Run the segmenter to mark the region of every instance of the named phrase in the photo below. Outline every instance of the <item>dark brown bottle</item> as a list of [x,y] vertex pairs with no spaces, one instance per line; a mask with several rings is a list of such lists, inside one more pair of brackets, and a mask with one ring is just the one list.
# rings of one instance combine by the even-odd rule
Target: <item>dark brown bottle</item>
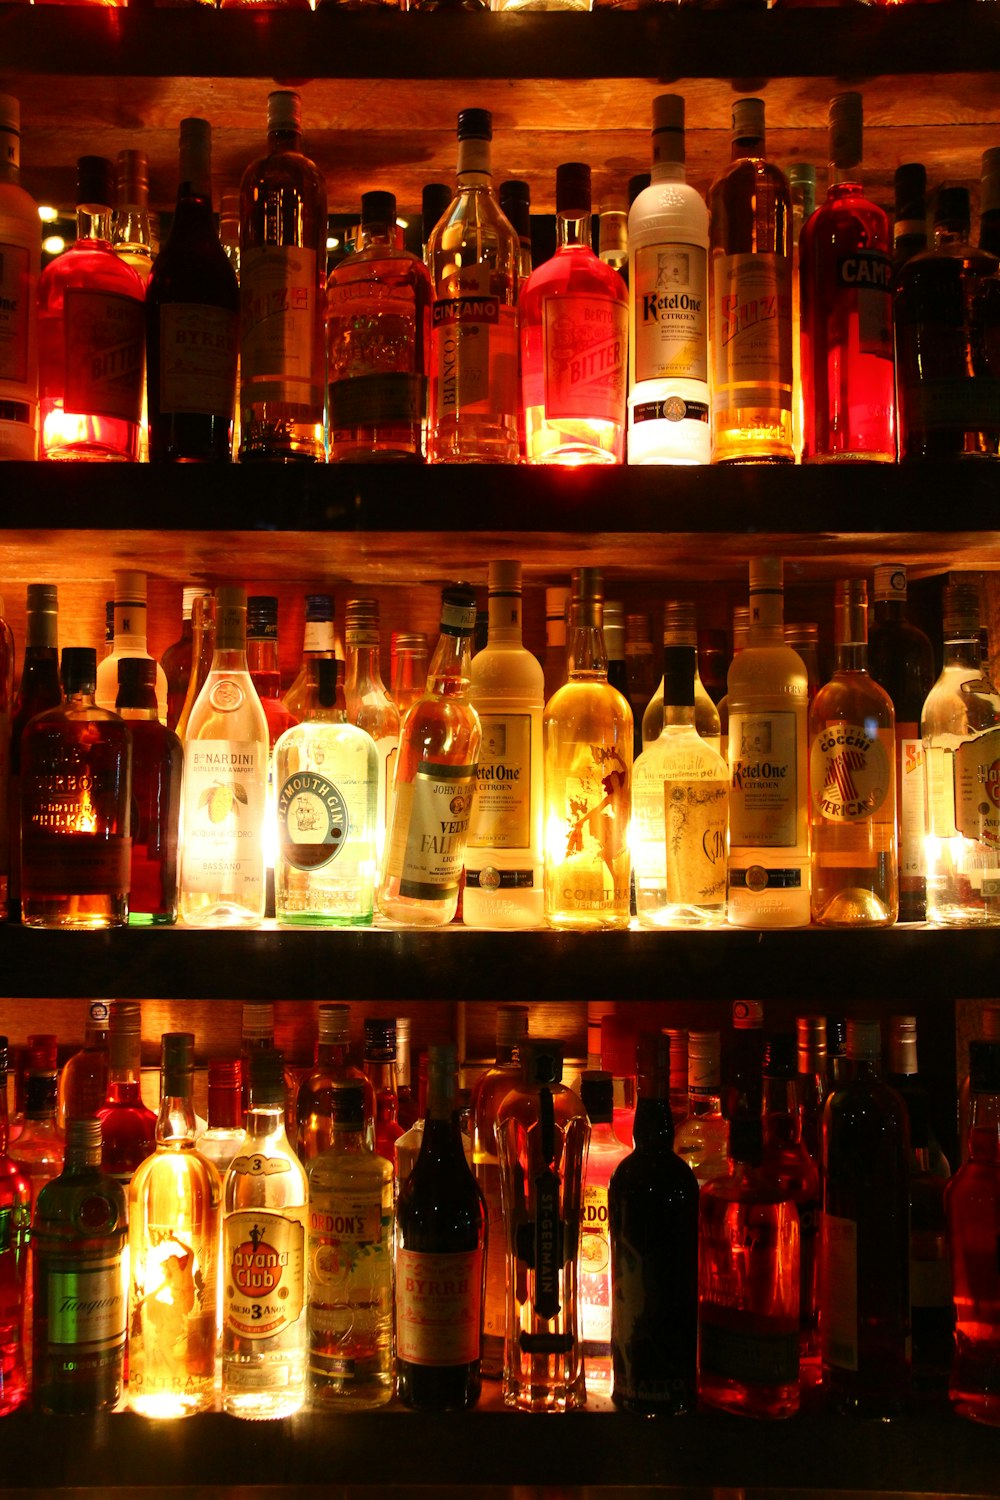
[[158,721],[155,685],[157,665],[152,658],[122,657],[118,663],[118,692],[115,711],[131,726],[132,766],[130,824],[131,847],[128,925],[170,925],[177,919],[178,836],[183,760],[182,746],[176,734]]
[[26,724],[39,713],[59,706],[61,699],[57,634],[57,584],[34,583],[27,586],[26,637],[20,683],[15,695],[11,725],[9,778],[9,809],[10,855],[8,898],[10,914],[15,915],[20,896],[21,833],[20,826],[22,735]]

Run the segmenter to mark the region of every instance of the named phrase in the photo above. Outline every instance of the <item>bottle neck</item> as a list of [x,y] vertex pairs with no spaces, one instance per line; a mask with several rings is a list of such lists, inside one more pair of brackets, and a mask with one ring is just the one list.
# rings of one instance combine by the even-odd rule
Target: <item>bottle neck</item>
[[465,697],[468,693],[471,680],[471,634],[453,634],[447,631],[442,631],[429,667],[426,688],[427,693],[444,696]]
[[361,223],[357,251],[373,248],[395,249],[396,235],[395,225],[389,225],[385,223]]
[[213,1086],[210,1082],[208,1093],[208,1123],[210,1129],[243,1129],[243,1110],[240,1085]]
[[801,1139],[798,1092],[795,1079],[775,1078],[765,1075],[763,1079],[763,1126],[765,1143],[783,1146],[797,1145]]
[[106,206],[89,206],[77,205],[77,244],[81,241],[100,242],[110,246],[112,237],[113,210]]
[[964,632],[960,635],[953,635],[945,638],[943,652],[943,666],[948,667],[972,668],[978,672],[981,668],[981,647],[978,635],[972,636]]
[[608,674],[608,657],[603,628],[592,624],[571,622],[568,677],[572,680],[606,681]]
[[270,154],[286,152],[302,153],[302,135],[301,130],[285,126],[268,129],[268,150]]
[[246,1113],[246,1136],[258,1139],[283,1137],[285,1132],[284,1119],[284,1106],[280,1102],[252,1104]]
[[783,605],[783,587],[776,586],[769,589],[752,590],[750,596],[750,617],[748,633],[748,644],[753,646],[783,644],[784,638]]
[[28,1075],[25,1086],[25,1106],[24,1113],[26,1121],[43,1122],[54,1120],[57,1110],[57,1092],[58,1082],[56,1073],[38,1073]]
[[520,590],[511,590],[506,592],[490,593],[488,600],[488,645],[506,644],[520,646],[522,642],[522,596]]
[[366,1139],[363,1121],[340,1121],[334,1117],[331,1122],[330,1133],[330,1149],[339,1154],[359,1154],[371,1149]]
[[732,140],[731,161],[737,161],[747,159],[764,159],[766,152],[766,140],[764,135],[736,137]]
[[172,1147],[194,1146],[197,1132],[197,1123],[189,1075],[186,1081],[164,1079],[155,1131],[156,1146]]
[[636,1149],[646,1150],[673,1151],[674,1131],[673,1119],[668,1097],[639,1095],[633,1122],[633,1138]]
[[118,652],[126,650],[147,655],[147,607],[144,602],[116,601],[114,605],[114,650]]
[[491,145],[489,141],[477,138],[467,138],[458,142],[457,171],[457,184],[460,189],[475,188],[490,188],[492,183],[491,154]]
[[248,669],[252,674],[273,677],[280,680],[279,644],[276,636],[261,637],[257,636],[249,636],[246,643],[246,656]]
[[380,648],[377,638],[374,642],[366,638],[354,638],[348,634],[345,641],[346,660],[345,665],[345,686],[353,690],[375,690],[384,693],[385,688],[380,669]]
[[592,251],[591,211],[574,210],[570,212],[559,212],[556,221],[556,250],[584,248]]

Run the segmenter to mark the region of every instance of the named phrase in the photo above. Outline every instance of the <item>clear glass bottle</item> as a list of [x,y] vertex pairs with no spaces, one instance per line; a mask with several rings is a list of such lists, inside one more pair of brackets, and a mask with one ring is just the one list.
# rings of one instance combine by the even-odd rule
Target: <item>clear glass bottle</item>
[[213,593],[199,593],[195,597],[192,604],[192,661],[183,703],[174,728],[183,745],[186,740],[191,713],[207,678],[214,658],[216,622],[216,603]]
[[834,589],[835,666],[833,676],[818,692],[809,709],[811,820],[811,885],[812,919],[817,925],[839,927],[892,925],[898,915],[898,885],[894,740],[895,718],[890,695],[871,678],[867,666],[867,585],[864,579],[841,579]]
[[402,722],[393,789],[391,817],[378,892],[378,909],[384,917],[409,925],[445,925],[456,913],[482,734],[478,714],[470,702],[471,668],[470,642],[475,625],[475,590],[467,584],[452,584],[442,590],[441,631],[422,697],[407,710]]
[[366,1139],[374,1147],[376,1103],[374,1087],[364,1072],[350,1061],[350,1008],[346,1003],[326,1002],[320,1004],[318,1014],[318,1034],[314,1066],[301,1080],[297,1090],[295,1144],[300,1160],[307,1162],[325,1150],[331,1144],[333,1091],[340,1083],[360,1083],[363,1092]]
[[108,1082],[105,1097],[97,1112],[102,1134],[102,1169],[128,1189],[135,1169],[155,1150],[156,1115],[143,1102],[141,1090],[141,1010],[138,1002],[116,1000],[111,1002],[108,1041]]
[[735,926],[757,928],[796,927],[810,924],[810,865],[807,732],[808,684],[806,669],[798,655],[783,643],[783,567],[780,558],[757,558],[750,561],[750,627],[746,646],[734,659],[728,675],[728,751],[730,774],[730,835],[728,921]]
[[58,1080],[54,1055],[45,1058],[32,1048],[25,1080],[23,1125],[11,1149],[11,1155],[16,1166],[30,1182],[33,1201],[37,1203],[38,1195],[42,1187],[62,1172],[64,1160],[64,1143],[57,1124],[57,1100]]
[[800,1233],[800,1303],[799,1324],[800,1364],[804,1375],[808,1367],[816,1384],[819,1380],[818,1268],[821,1203],[819,1172],[802,1138],[797,1075],[797,1038],[792,1032],[771,1033],[764,1038],[762,1071],[763,1083],[763,1171],[770,1172],[792,1198],[798,1208]]
[[145,152],[133,149],[118,152],[115,167],[115,189],[111,239],[113,250],[118,257],[137,272],[144,284],[148,282],[159,248],[158,234],[149,206],[149,161]]
[[20,103],[14,96],[0,93],[0,304],[3,308],[4,355],[0,368],[0,460],[35,460],[38,448],[38,327],[36,306],[40,261],[38,209],[33,199],[20,185]]
[[391,1164],[372,1151],[366,1128],[364,1084],[360,1079],[333,1082],[330,1092],[330,1143],[310,1160],[307,1171],[309,1195],[307,1250],[310,1270],[308,1312],[309,1338],[308,1386],[311,1405],[329,1410],[365,1410],[386,1404],[394,1393],[393,1340],[393,1177]]
[[580,1096],[591,1127],[583,1183],[580,1247],[579,1296],[580,1335],[584,1362],[586,1391],[588,1397],[612,1395],[612,1278],[609,1209],[609,1184],[613,1173],[631,1149],[615,1135],[613,1123],[614,1084],[610,1073],[599,1070],[586,1070],[581,1074]]
[[521,1079],[499,1105],[495,1125],[504,1208],[507,1254],[507,1323],[503,1395],[505,1405],[527,1411],[566,1411],[581,1407],[587,1399],[579,1324],[578,1282],[583,1180],[589,1134],[586,1112],[578,1096],[562,1083],[563,1053],[558,1042],[531,1037],[520,1044]]
[[[690,646],[695,652],[694,683],[694,720],[697,733],[708,745],[725,759],[725,747],[721,733],[721,714],[704,685],[700,674],[697,651],[698,636],[694,605],[688,605],[690,614],[679,615],[673,611],[669,620],[670,644]],[[641,735],[642,751],[648,751],[662,734],[664,723],[664,679],[662,674],[658,685],[645,705],[641,720]],[[667,646],[668,622],[665,609],[661,643]]]
[[728,1125],[722,1113],[721,1098],[721,1040],[719,1031],[688,1030],[688,1116],[677,1129],[674,1141],[674,1149],[679,1157],[686,1162],[695,1175],[699,1188],[715,1177],[725,1175],[728,1169]]
[[0,1035],[0,1221],[5,1226],[0,1242],[0,1417],[9,1414],[27,1401],[29,1394],[25,1340],[30,1339],[26,1316],[29,1233],[32,1210],[32,1190],[30,1181],[9,1155],[7,1090],[8,1038]]
[[112,650],[97,663],[96,696],[97,707],[110,711],[115,710],[119,687],[118,663],[124,659],[144,659],[153,662],[155,675],[156,708],[159,721],[165,725],[167,719],[168,687],[164,669],[147,650],[147,576],[145,572],[133,570],[114,570],[114,632]]
[[194,1034],[170,1032],[162,1035],[159,1111],[155,1129],[155,1151],[135,1170],[129,1189],[129,1330],[128,1399],[130,1409],[147,1417],[175,1418],[213,1409],[215,1395],[217,1288],[221,1182],[216,1167],[197,1149],[194,1101]]
[[980,607],[978,579],[974,575],[952,574],[945,589],[943,607],[944,650],[942,671],[924,703],[920,722],[925,764],[928,830],[925,847],[928,921],[941,927],[1000,923],[1000,820],[998,782],[1000,775],[1000,695],[984,674],[979,645]]
[[[203,591],[197,586],[185,585],[182,590],[182,612],[180,637],[165,649],[159,661],[167,680],[167,726],[175,730],[183,707],[192,669],[193,647],[193,602],[196,596]],[[112,646],[113,642],[113,612],[112,608]]]
[[396,1072],[396,1018],[366,1017],[364,1021],[363,1069],[374,1099],[374,1150],[396,1168],[396,1144],[403,1132],[398,1120],[398,1098]]
[[654,688],[656,662],[651,635],[649,613],[629,613],[626,617],[625,653],[626,669],[626,694],[633,712],[634,731],[633,736],[633,756],[635,761],[642,752],[642,718]]
[[786,171],[790,187],[792,210],[792,361],[793,383],[793,446],[796,462],[801,462],[804,417],[801,376],[801,309],[799,244],[802,227],[816,209],[816,167],[804,161],[787,164]]
[[995,1251],[1000,1235],[1000,1042],[976,1040],[969,1043],[971,1118],[968,1159],[946,1186],[945,1201],[956,1320],[955,1356],[950,1375],[949,1396],[955,1414],[995,1426],[1000,1425],[1000,1272]]
[[622,463],[625,452],[628,328],[628,292],[619,274],[593,253],[591,231],[591,173],[588,165],[576,162],[560,164],[556,176],[556,253],[532,272],[519,298],[518,309],[526,462],[567,465]]
[[642,925],[653,927],[717,926],[726,923],[726,865],[728,845],[728,769],[718,753],[698,733],[695,720],[694,685],[697,652],[687,639],[694,633],[694,606],[672,601],[666,604],[664,639],[664,724],[660,736],[640,755],[633,769],[633,810],[631,840],[635,882],[636,915]]
[[543,920],[543,777],[542,728],[544,682],[541,664],[522,644],[522,570],[519,561],[491,561],[488,576],[489,630],[487,646],[472,659],[470,701],[479,714],[483,736],[477,773],[477,788],[465,857],[466,876],[463,897],[463,922],[470,927],[519,928],[539,926]]
[[266,864],[273,869],[276,857],[277,828],[274,753],[277,741],[284,732],[299,721],[284,705],[281,692],[278,616],[279,601],[275,595],[250,595],[247,600],[247,667],[268,725],[268,774],[264,831]]
[[493,189],[490,156],[492,118],[489,110],[464,109],[458,115],[458,165],[455,197],[430,234],[425,258],[431,275],[433,294],[427,459],[431,462],[516,462],[518,457],[517,304],[520,246],[516,232],[501,211]]
[[250,1069],[250,1098],[244,1143],[226,1173],[223,1184],[222,1271],[225,1283],[222,1306],[222,1405],[225,1413],[250,1419],[268,1419],[292,1416],[305,1402],[309,1334],[306,1302],[308,1273],[306,1263],[307,1177],[285,1133],[285,1090],[283,1056],[278,1049],[253,1053]]
[[543,664],[545,703],[549,700],[557,689],[565,684],[567,677],[567,613],[571,590],[563,586],[554,586],[545,588],[545,615],[546,643]]
[[398,749],[401,711],[385,687],[380,668],[379,604],[374,598],[347,600],[345,615],[345,669],[344,692],[348,722],[367,732],[375,743],[378,761],[378,777],[375,827],[376,849],[376,871],[380,868],[388,824],[389,802]]
[[309,705],[315,695],[315,663],[322,658],[335,658],[335,633],[334,629],[335,609],[333,596],[326,593],[305,595],[305,610],[302,663],[296,676],[283,699],[286,708],[298,723],[302,720]]
[[[242,1092],[243,1061],[236,1058],[216,1058],[210,1060],[208,1068],[208,1126],[197,1139],[198,1150],[216,1169],[221,1179],[237,1153],[244,1139]],[[221,1298],[221,1277],[217,1278]]]
[[265,913],[264,833],[268,758],[268,725],[249,673],[246,652],[246,591],[240,586],[223,586],[216,590],[217,629],[212,667],[191,713],[185,741],[183,842],[179,909],[183,922],[200,927],[257,927]]
[[393,631],[391,639],[391,696],[398,708],[401,720],[407,709],[422,697],[426,689],[428,661],[428,642],[425,633],[408,631]]
[[110,1006],[107,1000],[94,1000],[89,1003],[85,1025],[83,1046],[66,1061],[59,1074],[57,1101],[57,1127],[64,1136],[68,1119],[94,1116],[106,1097],[108,1068],[108,1037]]
[[685,180],[685,101],[680,95],[662,94],[653,99],[651,184],[634,199],[628,214],[629,344],[628,463],[700,464],[709,462],[711,454],[708,372],[708,212],[702,195]]
[[132,747],[129,926],[170,925],[177,919],[179,821],[184,754],[178,737],[158,719],[155,690],[155,663],[151,660],[124,656],[118,663],[119,685],[115,711],[129,724]]
[[573,569],[570,623],[570,678],[547,703],[543,722],[545,782],[545,916],[552,926],[573,929],[627,928],[630,914],[630,863],[628,836],[631,807],[633,720],[627,700],[607,682],[607,657],[602,628],[604,588],[600,569]]

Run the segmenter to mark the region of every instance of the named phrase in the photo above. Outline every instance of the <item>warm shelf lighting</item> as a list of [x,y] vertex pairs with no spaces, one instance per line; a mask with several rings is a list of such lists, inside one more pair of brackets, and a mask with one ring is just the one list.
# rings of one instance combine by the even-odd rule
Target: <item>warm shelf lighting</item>
[[53,223],[57,221],[59,217],[59,211],[54,207],[47,205],[39,205],[38,210],[39,219],[44,223]]
[[51,235],[43,239],[41,247],[44,253],[53,256],[61,254],[66,248],[66,241],[62,236],[56,235]]

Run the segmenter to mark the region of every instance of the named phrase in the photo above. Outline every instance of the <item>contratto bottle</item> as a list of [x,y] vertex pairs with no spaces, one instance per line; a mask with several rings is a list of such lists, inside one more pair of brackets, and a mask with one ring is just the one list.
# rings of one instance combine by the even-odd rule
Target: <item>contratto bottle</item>
[[38,446],[38,329],[36,303],[40,263],[38,206],[19,183],[20,135],[20,103],[15,97],[0,93],[0,329],[2,333],[0,360],[0,459],[35,460]]
[[8,1038],[0,1035],[0,1214],[6,1229],[0,1244],[0,1415],[7,1415],[25,1402],[29,1393],[26,1366],[25,1340],[28,1333],[25,1320],[29,1233],[32,1210],[32,1193],[30,1181],[9,1155],[7,1094]]
[[969,1042],[971,1117],[968,1159],[947,1185],[945,1199],[956,1318],[955,1355],[950,1374],[949,1397],[957,1415],[1000,1426],[1000,1271],[995,1250],[1000,1232],[1000,1042],[976,1040]]
[[128,657],[118,661],[119,684],[116,710],[130,727],[132,751],[131,810],[130,826],[131,848],[129,907],[129,926],[170,925],[177,919],[178,850],[183,754],[177,735],[158,720],[155,687],[156,663],[151,659]]

